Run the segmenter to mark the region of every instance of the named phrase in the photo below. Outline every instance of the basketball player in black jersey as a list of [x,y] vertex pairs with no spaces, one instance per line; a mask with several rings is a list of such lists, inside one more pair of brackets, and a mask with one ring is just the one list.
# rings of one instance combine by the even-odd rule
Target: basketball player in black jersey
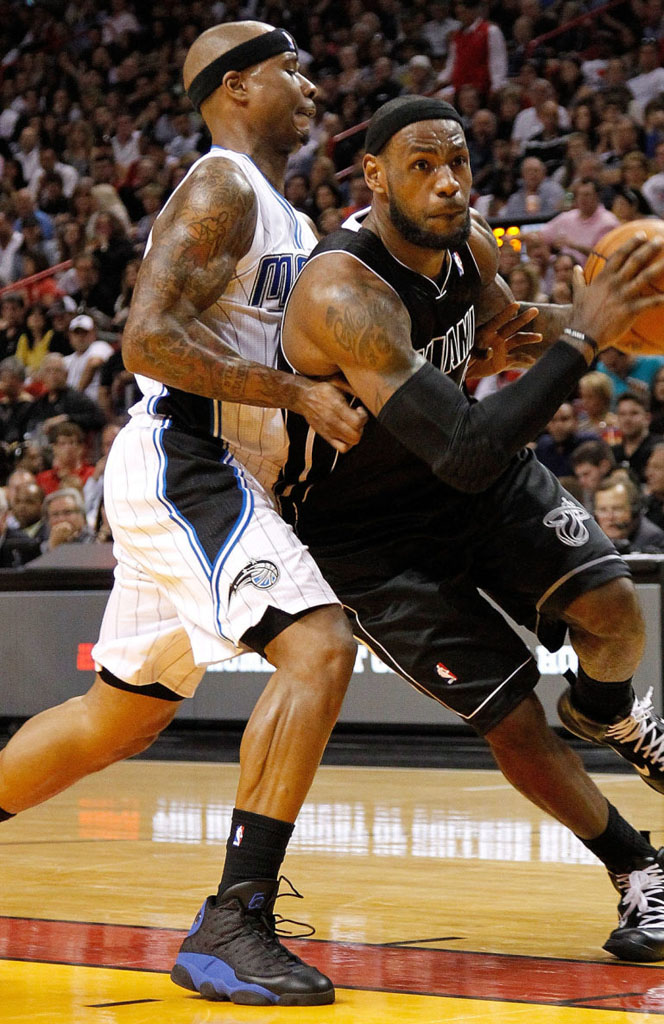
[[497,272],[497,252],[490,230],[468,209],[472,170],[459,114],[442,101],[407,96],[390,102],[374,115],[367,132],[364,172],[374,198],[367,218],[326,238],[314,251],[291,293],[284,320],[283,348],[293,369],[316,378],[341,372],[371,417],[357,446],[340,455],[318,437],[307,450],[307,424],[289,415],[290,456],[279,487],[281,504],[345,605],[357,636],[414,686],[455,711],[485,737],[504,775],[530,800],[569,827],[606,866],[620,895],[620,923],[604,947],[621,959],[664,960],[664,850],[656,851],[606,800],[582,768],[579,758],[548,726],[534,689],[539,677],[532,656],[499,613],[477,592],[479,587],[551,649],[560,646],[567,628],[580,662],[578,678],[562,699],[561,718],[578,735],[613,746],[658,792],[664,792],[664,722],[632,692],[631,679],[643,650],[643,625],[628,569],[592,519],[524,445],[540,432],[597,355],[628,327],[638,312],[664,300],[643,298],[644,286],[662,271],[662,249],[640,237],[622,248],[590,286],[577,279],[569,323],[536,364],[516,382],[481,403],[471,403],[461,387],[473,350],[474,327],[507,303]]

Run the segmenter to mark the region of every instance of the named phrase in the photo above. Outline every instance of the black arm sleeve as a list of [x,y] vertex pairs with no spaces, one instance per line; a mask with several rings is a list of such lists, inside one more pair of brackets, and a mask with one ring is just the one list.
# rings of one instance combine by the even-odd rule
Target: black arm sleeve
[[515,453],[539,434],[588,368],[586,361],[577,349],[563,341],[558,341],[538,362],[516,381],[480,402],[472,404],[452,381],[428,363],[422,367],[391,396],[378,415],[379,422],[414,454],[429,464],[435,474],[446,483],[461,491],[475,493],[484,490],[500,476]]

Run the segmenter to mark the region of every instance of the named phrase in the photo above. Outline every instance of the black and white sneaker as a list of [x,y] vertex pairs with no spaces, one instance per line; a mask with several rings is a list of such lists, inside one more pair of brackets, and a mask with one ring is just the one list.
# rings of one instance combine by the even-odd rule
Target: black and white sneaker
[[644,858],[634,870],[624,874],[608,874],[621,897],[618,907],[619,924],[609,937],[603,948],[621,960],[651,962],[664,960],[664,847],[651,857]]
[[599,723],[589,718],[574,706],[572,699],[572,691],[568,688],[558,700],[558,714],[563,724],[573,734],[597,744],[611,747],[624,759],[633,765],[647,784],[660,793],[664,794],[664,720],[655,713],[651,699],[653,691],[652,686],[644,698],[635,698],[630,714],[611,723]]
[[314,967],[305,963],[282,945],[276,935],[273,909],[279,882],[272,879],[243,882],[232,886],[225,891],[220,902],[212,895],[206,899],[182,945],[170,978],[181,987],[198,992],[208,1000],[230,1000],[235,1003],[255,1005],[318,1005],[334,1003],[335,992],[331,981]]

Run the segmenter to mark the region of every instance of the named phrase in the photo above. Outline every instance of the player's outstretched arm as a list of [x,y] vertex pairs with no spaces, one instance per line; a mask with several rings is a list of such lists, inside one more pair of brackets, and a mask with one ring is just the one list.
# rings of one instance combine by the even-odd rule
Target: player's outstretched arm
[[[305,373],[333,373],[338,367],[366,406],[396,438],[430,466],[441,479],[458,489],[470,492],[485,490],[506,467],[513,454],[540,432],[592,362],[595,354],[594,343],[570,336],[558,341],[524,377],[479,403],[470,405],[455,384],[411,349],[409,316],[396,293],[348,255],[328,252],[309,262],[294,289],[284,327],[284,346],[291,362]],[[589,287],[577,282],[572,325],[581,335],[593,335],[599,348],[608,347],[643,309],[664,305],[664,295],[646,295],[650,284],[664,269],[660,243],[633,240],[616,253]]]
[[238,263],[251,246],[256,223],[256,199],[250,184],[235,163],[219,158],[198,167],[181,186],[155,224],[152,245],[141,266],[123,339],[123,356],[128,370],[157,380],[166,385],[206,397],[264,407],[284,408],[301,413],[328,442],[343,451],[359,440],[364,421],[362,411],[350,409],[342,392],[331,384],[308,380],[241,358],[199,319],[227,287]]

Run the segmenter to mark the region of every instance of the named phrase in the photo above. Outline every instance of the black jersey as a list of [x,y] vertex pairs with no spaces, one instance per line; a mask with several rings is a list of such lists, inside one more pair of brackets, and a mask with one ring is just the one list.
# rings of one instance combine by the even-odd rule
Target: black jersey
[[[394,516],[409,515],[431,496],[454,491],[435,478],[429,466],[403,446],[371,415],[359,444],[341,455],[311,429],[304,418],[288,412],[289,455],[275,489],[284,517],[295,525],[305,541],[322,541],[345,537],[346,543],[367,527],[374,537],[383,530],[389,533],[389,522]],[[481,284],[478,267],[467,242],[451,253],[437,283],[397,261],[374,233],[364,228],[355,231],[343,228],[322,240],[309,259],[326,258],[326,253],[347,252],[394,289],[410,314],[412,348],[462,386],[474,340],[475,306]]]

